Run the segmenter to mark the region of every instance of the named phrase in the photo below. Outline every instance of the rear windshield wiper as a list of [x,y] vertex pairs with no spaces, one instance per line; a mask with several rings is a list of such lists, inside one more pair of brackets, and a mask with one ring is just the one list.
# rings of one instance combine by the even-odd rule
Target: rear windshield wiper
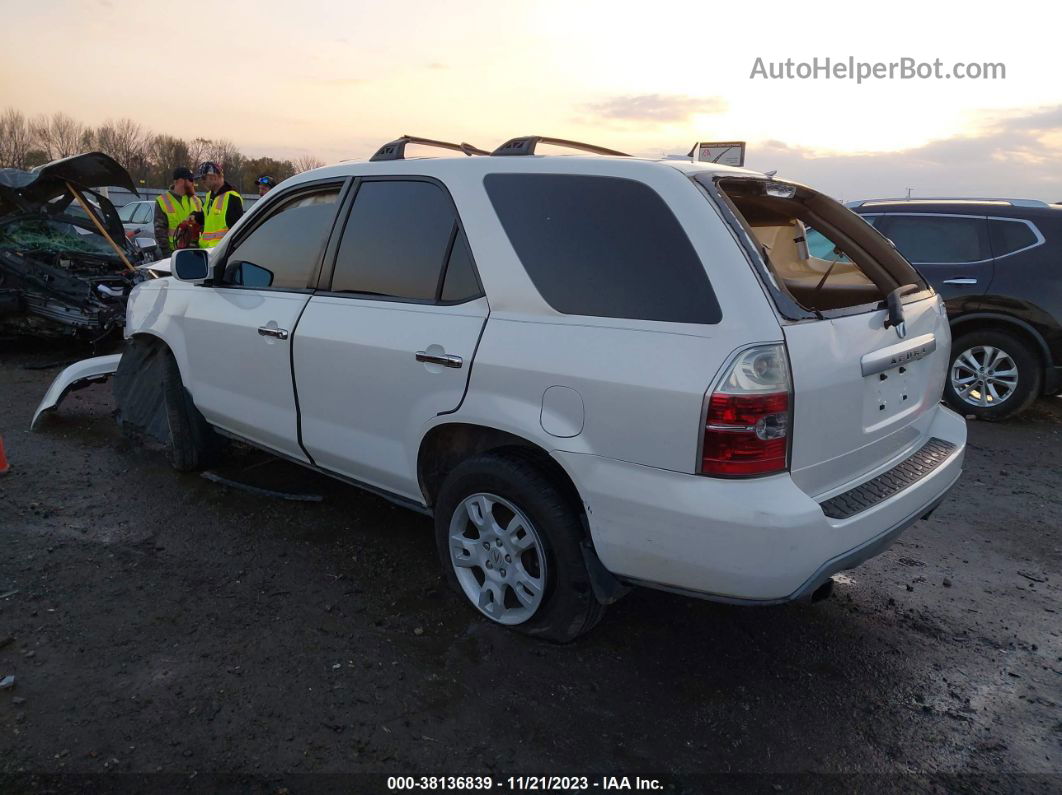
[[889,293],[886,298],[885,303],[889,313],[887,318],[884,322],[884,328],[894,327],[899,329],[901,337],[905,332],[905,316],[901,297],[921,290],[917,284],[906,284],[898,287]]

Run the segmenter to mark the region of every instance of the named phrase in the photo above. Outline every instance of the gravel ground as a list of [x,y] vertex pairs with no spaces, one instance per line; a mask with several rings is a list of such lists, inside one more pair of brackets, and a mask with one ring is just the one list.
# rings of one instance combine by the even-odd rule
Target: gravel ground
[[[0,677],[14,675],[15,687],[0,691],[0,785],[6,791],[125,786],[142,789],[219,788],[226,791],[386,791],[382,774],[493,775],[591,774],[661,776],[680,792],[725,788],[880,790],[1058,791],[1062,784],[1062,537],[1062,400],[1045,398],[1018,420],[998,425],[971,422],[966,474],[943,506],[881,556],[842,576],[831,598],[817,605],[738,609],[641,589],[614,606],[591,636],[566,647],[547,646],[489,625],[445,588],[438,570],[428,518],[249,449],[235,451],[222,473],[321,495],[319,504],[263,498],[171,470],[160,453],[125,443],[113,420],[109,384],[76,392],[32,434],[26,430],[33,410],[58,369],[29,369],[76,353],[10,348],[0,357],[0,431],[13,469],[0,480]],[[705,779],[701,774],[768,774],[752,779]],[[126,774],[82,779],[61,774]],[[355,780],[311,775],[360,774]]]

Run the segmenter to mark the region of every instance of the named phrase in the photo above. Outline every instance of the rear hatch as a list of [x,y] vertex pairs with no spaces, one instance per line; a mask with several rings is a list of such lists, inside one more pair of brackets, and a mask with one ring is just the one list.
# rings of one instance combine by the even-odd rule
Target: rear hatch
[[[889,242],[856,215],[832,199],[803,186],[773,180],[731,177],[712,181],[711,191],[736,229],[778,310],[789,354],[793,391],[790,467],[793,479],[806,493],[818,497],[873,476],[915,451],[928,437],[928,427],[941,397],[951,335],[940,299]],[[810,234],[818,244],[809,251],[806,240]],[[822,237],[831,243],[823,252]]]

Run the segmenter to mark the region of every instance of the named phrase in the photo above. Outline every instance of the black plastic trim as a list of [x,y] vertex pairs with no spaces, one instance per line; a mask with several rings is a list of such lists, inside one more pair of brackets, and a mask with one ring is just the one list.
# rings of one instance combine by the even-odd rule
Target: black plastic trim
[[820,503],[824,514],[831,519],[847,519],[869,509],[908,488],[930,474],[946,461],[958,447],[953,443],[933,437],[914,453],[889,470],[854,488]]
[[394,504],[428,516],[433,516],[433,510],[423,504],[411,499],[332,471],[315,464],[304,461],[217,426],[212,426],[213,430],[222,435],[266,452],[279,458],[315,471],[366,491],[389,501]]

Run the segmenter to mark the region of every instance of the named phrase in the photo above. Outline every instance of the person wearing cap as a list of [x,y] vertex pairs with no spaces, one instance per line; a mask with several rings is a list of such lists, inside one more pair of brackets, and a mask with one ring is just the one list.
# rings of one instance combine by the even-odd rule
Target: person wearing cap
[[264,175],[255,180],[258,187],[259,196],[265,196],[272,188],[276,186],[276,181],[272,176]]
[[200,242],[200,247],[209,249],[217,245],[228,231],[243,214],[243,203],[241,194],[225,180],[222,168],[216,163],[208,161],[200,165],[195,175],[196,179],[204,182],[208,190],[203,206]]
[[202,212],[202,205],[196,194],[192,171],[186,167],[178,167],[173,172],[173,180],[171,188],[156,198],[153,223],[156,241],[162,258],[170,256],[176,248],[176,231],[179,225],[195,212]]

